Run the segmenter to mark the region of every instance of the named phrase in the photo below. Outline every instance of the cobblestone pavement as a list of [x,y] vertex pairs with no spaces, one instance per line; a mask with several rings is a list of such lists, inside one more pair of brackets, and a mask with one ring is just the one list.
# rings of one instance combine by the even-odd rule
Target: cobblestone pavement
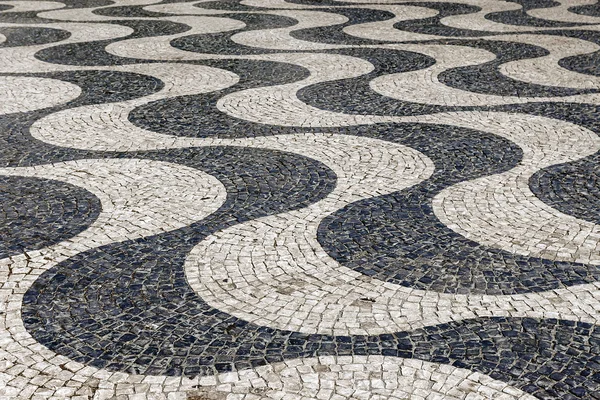
[[167,400],[600,399],[600,3],[595,0],[87,0],[29,1],[0,0],[0,399]]

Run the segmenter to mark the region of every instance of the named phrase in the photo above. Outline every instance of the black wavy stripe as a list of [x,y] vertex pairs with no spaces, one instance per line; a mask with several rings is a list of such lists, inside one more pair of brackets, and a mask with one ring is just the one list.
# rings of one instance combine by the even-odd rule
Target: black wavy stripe
[[486,31],[468,30],[455,28],[444,25],[440,22],[441,19],[449,16],[469,14],[481,11],[481,7],[457,3],[437,3],[419,2],[417,5],[438,10],[439,14],[437,16],[421,19],[416,19],[398,22],[394,24],[394,28],[405,31],[433,35],[454,37],[457,36],[461,37],[478,36],[494,34]]
[[[33,287],[25,294],[23,316],[28,331],[45,345],[76,360],[107,369],[138,373],[194,376],[254,367],[291,358],[331,355],[380,355],[409,358],[447,364],[483,373],[521,389],[540,398],[593,398],[600,388],[598,355],[600,351],[600,332],[596,325],[558,320],[539,320],[528,318],[484,318],[448,323],[405,332],[372,336],[343,336],[311,335],[256,326],[211,308],[186,288],[185,277],[166,262],[170,254],[167,243],[145,243],[157,247],[156,252],[162,253],[158,259],[147,259],[149,251],[142,252],[139,264],[135,259],[135,272],[123,262],[122,255],[104,254],[94,267],[80,261],[71,266],[74,270],[55,271],[44,287]],[[82,300],[84,287],[87,294],[85,302],[59,303],[56,298],[68,295],[69,300]],[[53,309],[43,300],[52,302]],[[59,321],[68,325],[61,328]]]
[[26,12],[10,12],[4,13],[0,12],[0,23],[30,24],[56,22],[48,19],[37,17],[38,11],[30,11]]
[[97,15],[107,16],[112,17],[119,18],[123,17],[130,18],[155,18],[169,16],[173,14],[168,14],[156,12],[148,11],[144,9],[145,5],[140,5],[136,6],[119,6],[102,8],[94,10],[93,13]]
[[336,25],[302,29],[290,32],[290,36],[297,39],[311,42],[332,44],[355,45],[371,45],[376,44],[389,43],[389,41],[380,41],[360,38],[344,33],[343,29],[348,26],[365,23],[388,20],[394,18],[394,14],[390,12],[386,11],[370,9],[346,8],[322,8],[317,11],[339,14],[346,16],[349,20],[345,23]]
[[[269,150],[228,147],[213,147],[130,154],[122,156],[174,162],[202,170],[216,177],[225,185],[228,194],[226,203],[208,218],[182,229],[146,238],[117,243],[82,253],[62,263],[43,274],[28,291],[23,310],[23,318],[27,328],[39,342],[72,359],[113,370],[127,370],[150,374],[191,375],[231,369],[233,365],[249,366],[251,362],[263,363],[281,357],[262,347],[261,334],[265,329],[235,319],[206,305],[188,286],[183,269],[185,258],[194,245],[210,234],[247,220],[304,207],[321,199],[333,190],[336,179],[335,174],[319,162],[297,155]],[[302,352],[287,351],[290,356],[300,356]],[[237,361],[234,352],[242,355]],[[77,304],[69,305],[77,297]]]
[[297,93],[297,97],[304,103],[320,109],[348,114],[379,115],[411,115],[437,111],[442,107],[423,104],[419,104],[401,101],[384,96],[372,90],[368,84],[378,76],[427,68],[435,63],[435,59],[425,55],[408,51],[381,49],[366,49],[344,49],[327,51],[329,53],[345,55],[361,58],[373,64],[374,68],[372,72],[358,77],[318,83],[300,89]]
[[460,294],[513,294],[546,291],[557,288],[596,281],[600,275],[600,267],[521,256],[487,246],[467,239],[451,230],[436,217],[432,209],[432,198],[442,190],[459,182],[502,172],[514,167],[521,159],[521,150],[511,142],[485,133],[446,126],[408,125],[382,134],[386,140],[410,146],[428,156],[434,163],[436,168],[431,178],[419,184],[401,191],[352,203],[330,215],[320,223],[317,240],[329,255],[343,265],[372,278],[417,289]]
[[241,0],[229,0],[225,1],[215,1],[203,2],[194,4],[194,6],[201,9],[218,10],[228,11],[245,12],[253,12],[263,10],[271,10],[270,8],[266,8],[260,7],[249,6],[241,4]]
[[60,2],[66,5],[65,9],[91,8],[107,6],[115,3],[111,0],[60,0]]
[[518,10],[505,11],[492,13],[485,15],[486,19],[499,23],[510,25],[515,25],[522,26],[559,28],[564,27],[576,26],[581,24],[563,22],[547,20],[530,16],[526,12],[534,9],[555,7],[560,5],[560,3],[553,0],[508,0],[523,5],[522,9]]
[[[139,127],[156,132],[177,136],[235,138],[300,132],[310,130],[258,124],[232,117],[218,110],[216,106],[217,101],[227,94],[244,89],[289,83],[306,78],[309,74],[308,70],[295,65],[275,62],[242,60],[203,61],[202,64],[232,71],[240,76],[240,81],[234,86],[218,91],[204,94],[176,97],[152,102],[136,108],[129,115],[129,121]],[[167,119],[162,117],[169,114]]]
[[[558,64],[562,67],[569,70],[589,75],[600,76],[600,51],[596,51],[591,53],[567,57],[559,60]],[[600,45],[600,32],[595,31],[563,30],[552,34],[560,35],[582,39]]]
[[540,57],[550,54],[547,50],[541,47],[521,43],[484,40],[474,41],[448,41],[447,44],[465,45],[490,51],[496,55],[495,59],[486,63],[449,69],[439,74],[438,80],[446,85],[471,92],[505,96],[532,97],[540,97],[569,96],[590,93],[598,93],[598,89],[575,89],[566,87],[546,86],[520,81],[503,75],[499,70],[500,65],[513,61]]
[[595,325],[554,319],[540,320],[529,318],[509,318],[495,317],[461,321],[421,329],[399,336],[406,341],[406,345],[413,348],[414,358],[435,362],[450,363],[454,366],[484,373],[495,379],[509,383],[540,399],[595,399],[600,391],[600,365],[597,360],[600,353],[600,328]]
[[540,170],[529,179],[529,186],[532,191],[540,200],[564,213],[600,225],[600,154],[596,153],[594,155],[578,161],[559,165]]
[[559,61],[559,65],[567,69],[577,72],[581,73],[595,76],[600,77],[600,50],[592,53],[588,54],[564,58]]
[[[348,114],[391,115],[403,116],[448,111],[483,109],[488,107],[441,106],[415,103],[395,99],[381,95],[370,88],[369,83],[379,76],[428,68],[436,62],[433,58],[417,53],[387,49],[342,49],[326,51],[330,53],[349,55],[367,60],[375,66],[371,73],[354,78],[323,82],[302,88],[297,93],[298,98],[305,103],[320,109]],[[543,48],[519,43],[479,40],[440,40],[427,43],[473,47],[484,49],[497,55],[495,60],[481,64],[450,69],[440,74],[438,78],[440,82],[457,89],[486,94],[502,96],[529,96],[533,97],[552,96],[566,96],[598,92],[596,89],[576,89],[539,85],[511,79],[499,72],[499,66],[510,61],[543,56],[549,53]]]
[[175,34],[185,32],[191,28],[185,24],[159,20],[124,20],[122,21],[110,21],[109,23],[117,25],[127,26],[133,29],[133,33],[127,36],[113,39],[64,44],[55,46],[38,51],[35,55],[36,58],[43,61],[56,64],[87,66],[104,66],[153,62],[148,60],[142,60],[117,56],[107,53],[105,49],[109,44],[124,40]]
[[[600,208],[598,196],[600,171],[598,171],[599,154],[597,153],[583,159],[542,169],[532,176],[529,181],[529,186],[532,191],[540,200],[566,214],[595,223],[599,223]],[[514,106],[504,106],[491,108],[491,110],[503,112],[521,112],[570,122],[591,130],[600,136],[600,106],[593,104],[565,103],[533,103]]]
[[568,8],[568,11],[577,14],[591,16],[596,17],[600,17],[600,2],[596,2],[595,4],[576,6]]
[[230,37],[237,33],[255,30],[282,28],[296,25],[298,21],[294,19],[282,16],[263,14],[241,14],[223,14],[218,17],[234,19],[244,22],[247,25],[241,29],[232,31],[209,34],[202,34],[190,35],[175,39],[170,42],[172,47],[182,50],[194,52],[224,55],[243,55],[277,53],[281,53],[281,50],[274,50],[247,46],[233,42]]
[[25,251],[40,249],[74,236],[84,230],[95,221],[101,209],[100,201],[91,193],[79,187],[58,181],[36,178],[12,176],[0,176],[0,259],[21,253]]
[[70,37],[70,33],[63,30],[46,28],[32,27],[4,27],[0,28],[0,33],[6,37],[6,42],[0,43],[0,47],[14,47],[46,44],[61,41]]

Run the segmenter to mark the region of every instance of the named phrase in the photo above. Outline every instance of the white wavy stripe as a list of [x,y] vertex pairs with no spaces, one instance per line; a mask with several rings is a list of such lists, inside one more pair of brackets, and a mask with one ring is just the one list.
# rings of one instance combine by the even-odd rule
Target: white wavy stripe
[[224,186],[215,178],[199,170],[172,163],[131,159],[83,160],[30,167],[0,169],[0,175],[35,177],[62,181],[84,188],[97,196],[102,204],[102,210],[96,220],[84,231],[73,237],[40,250],[27,251],[22,254],[0,260],[0,370],[8,370],[14,365],[19,369],[8,374],[35,376],[42,370],[54,380],[30,381],[27,386],[10,387],[19,381],[11,382],[3,395],[15,394],[11,398],[29,397],[25,393],[30,390],[41,397],[45,392],[60,398],[68,398],[67,393],[75,388],[90,386],[88,379],[95,377],[118,377],[126,374],[114,374],[74,362],[49,350],[31,337],[24,327],[21,315],[21,307],[23,295],[33,282],[45,271],[78,253],[111,243],[147,236],[179,228],[204,218],[214,211],[225,201],[226,193]]
[[[523,9],[522,6],[516,3],[502,1],[500,2],[485,2],[481,11],[474,13],[448,16],[440,20],[441,24],[458,29],[481,31],[509,33],[542,31],[551,30],[555,30],[558,28],[548,27],[540,27],[520,25],[512,25],[495,22],[484,17],[490,13]],[[475,4],[481,7],[483,5]]]
[[[507,1],[481,0],[462,0],[458,3],[475,6],[481,8],[479,12],[464,14],[446,16],[440,20],[441,24],[450,27],[461,29],[477,31],[485,31],[506,33],[527,32],[546,30],[556,28],[542,28],[530,26],[509,25],[494,22],[485,18],[487,14],[506,11],[518,10],[523,7],[519,4]],[[350,3],[381,3],[383,4],[398,3],[394,0],[376,0],[372,1],[358,0],[349,0]],[[409,0],[401,3],[404,4],[425,7],[428,0]],[[433,0],[430,2],[443,3],[447,3],[447,1],[441,0]],[[445,36],[431,35],[435,38],[441,38]],[[407,38],[402,40],[412,40]],[[396,36],[400,38],[403,36]]]
[[293,10],[266,11],[265,14],[288,17],[296,20],[299,22],[291,27],[254,30],[237,33],[231,37],[231,40],[239,44],[252,47],[264,49],[300,51],[333,49],[338,48],[345,48],[350,46],[341,44],[337,45],[306,41],[293,38],[289,32],[304,29],[322,27],[342,24],[348,21],[348,18],[340,14],[317,11]]
[[76,98],[81,94],[80,86],[54,79],[29,77],[9,76],[0,76],[0,97],[2,100],[0,103],[0,114],[4,114],[31,111],[66,103]]
[[297,91],[303,88],[317,83],[356,77],[366,74],[373,70],[373,64],[359,58],[334,54],[314,53],[293,53],[252,56],[248,56],[244,58],[290,63],[310,70],[310,76],[303,80],[286,84],[255,88],[238,91],[222,97],[217,103],[218,109],[234,117],[262,124],[269,124],[283,126],[321,127],[345,126],[392,121],[397,117],[361,115],[353,115],[329,111],[310,106],[298,99],[296,95]]
[[[181,64],[174,64],[167,70],[171,73],[179,69],[198,71],[199,76],[207,77],[207,73],[213,74],[213,79],[191,82],[181,79],[177,90],[171,91],[165,97],[165,89],[157,94],[126,102],[87,106],[55,113],[35,122],[29,131],[36,138],[55,145],[85,149],[122,151],[192,146],[198,141],[193,138],[180,138],[147,131],[136,127],[127,120],[126,116],[132,108],[150,101],[179,94],[191,94],[193,89],[198,93],[216,90],[234,84],[236,80],[231,73],[201,66],[185,66]],[[311,70],[311,74],[307,79],[289,84],[245,90],[221,98],[218,103],[219,109],[239,118],[261,123],[297,126],[342,126],[399,120],[395,117],[357,116],[325,111],[307,105],[296,98],[295,93],[298,89],[319,82],[358,76],[370,72],[373,67],[368,61],[353,57],[335,55],[298,53],[252,56],[242,58],[293,63]],[[138,67],[110,67],[98,68],[149,74],[161,77],[158,71],[167,65],[144,64]]]
[[[258,123],[286,126],[301,126],[320,127],[345,126],[395,121],[397,117],[365,115],[352,115],[324,110],[310,106],[298,99],[296,93],[301,89],[316,83],[355,77],[368,73],[371,69],[361,66],[368,62],[359,58],[339,55],[318,53],[294,53],[239,57],[246,59],[258,59],[292,63],[308,69],[312,75],[301,81],[281,85],[248,89],[229,94],[219,99],[217,106],[220,110],[234,117]],[[448,69],[462,66],[475,65],[494,60],[496,56],[490,52],[465,46],[421,44],[405,45],[386,45],[381,47],[416,52],[428,55],[436,59],[436,63],[429,67],[421,70],[380,76],[370,81],[370,87],[382,95],[401,100],[418,103],[457,106],[478,106],[512,104],[519,104],[533,102],[579,102],[596,104],[600,102],[600,94],[590,94],[556,97],[525,97],[482,94],[447,86],[438,81],[438,75]],[[554,76],[560,75],[563,69],[557,66]],[[337,71],[352,71],[345,74]],[[583,86],[586,81],[579,81]]]
[[403,41],[440,39],[439,35],[424,34],[405,31],[394,28],[394,24],[402,21],[434,17],[440,13],[436,10],[415,4],[414,6],[410,5],[377,5],[368,6],[368,8],[375,8],[391,12],[395,14],[394,18],[388,20],[354,24],[343,28],[343,32],[351,36],[378,41]]
[[[184,400],[192,398],[231,400],[281,399],[312,400],[319,398],[380,400],[387,399],[427,399],[432,398],[482,400],[534,400],[534,397],[513,386],[480,373],[447,365],[413,359],[379,356],[325,356],[294,359],[240,371],[217,374],[213,376],[187,378],[183,377],[149,376],[114,373],[68,361],[67,357],[57,356],[53,362],[63,362],[67,366],[62,375],[74,375],[71,379],[55,379],[54,384],[64,383],[79,390],[85,397],[97,400],[119,398],[132,400],[164,398],[155,390],[159,388],[171,400]],[[100,386],[92,391],[91,385]]]
[[[185,60],[231,58],[245,58],[241,56],[226,56],[181,50],[170,46],[170,42],[174,39],[195,34],[212,33],[231,31],[243,28],[246,24],[235,19],[204,16],[178,16],[176,17],[166,17],[161,19],[190,25],[191,30],[181,33],[156,37],[129,39],[112,43],[105,48],[107,52],[118,56],[158,60]],[[374,47],[367,46],[333,45],[299,40],[290,36],[290,32],[305,28],[336,25],[346,22],[347,18],[338,14],[313,11],[289,10],[280,10],[276,11],[260,11],[248,13],[279,15],[295,19],[300,22],[290,27],[248,31],[238,33],[231,36],[233,41],[246,46],[283,50],[315,50],[356,47]],[[376,5],[363,8],[387,10],[398,14],[400,18],[406,19],[417,10],[427,10],[423,8]],[[203,12],[198,13],[193,9],[185,11],[185,14],[208,14]],[[407,40],[414,40],[420,38],[411,34]],[[224,13],[215,9],[213,14]],[[409,11],[409,15],[404,14]]]
[[[361,274],[342,268],[324,252],[316,239],[318,226],[323,218],[348,204],[358,200],[397,191],[416,184],[429,177],[433,171],[433,163],[421,153],[407,147],[379,140],[341,135],[308,134],[300,135],[247,139],[246,145],[289,151],[323,162],[337,174],[336,189],[324,199],[308,207],[243,223],[211,235],[194,248],[188,257],[185,267],[189,284],[206,302],[214,307],[243,319],[261,325],[296,331],[343,334],[371,334],[399,330],[377,307],[351,317],[358,309],[357,301],[378,288],[360,281]],[[390,309],[383,307],[386,316]]]
[[[444,190],[434,198],[433,205],[434,212],[443,223],[456,232],[479,243],[527,256],[540,257],[559,261],[578,262],[595,265],[600,264],[600,226],[562,213],[538,199],[531,191],[528,184],[529,178],[539,170],[554,165],[574,161],[595,153],[600,150],[600,139],[597,134],[573,124],[556,120],[550,123],[546,118],[530,115],[506,114],[497,116],[495,122],[499,125],[492,131],[483,123],[468,121],[463,126],[493,133],[506,138],[523,148],[523,158],[518,166],[506,172],[456,184]],[[568,131],[568,135],[560,134]]]
[[[460,4],[466,4],[482,8],[479,12],[448,16],[441,19],[441,24],[453,28],[476,31],[501,33],[536,32],[548,30],[554,30],[558,28],[512,25],[498,23],[484,18],[487,14],[506,11],[519,10],[523,8],[520,4],[507,1],[471,0],[461,0]],[[552,20],[577,23],[590,23],[599,24],[600,20],[596,17],[590,17],[566,12],[565,8],[582,4],[589,4],[590,0],[576,0],[565,2],[556,8],[540,8],[526,12],[533,17],[541,17]],[[428,7],[424,3],[432,2],[447,3],[443,0],[409,0],[401,3],[415,6]],[[375,1],[355,0],[348,0],[349,3],[376,3],[383,4],[396,3],[396,0],[379,0]],[[418,35],[413,39],[409,39],[410,32],[404,32],[400,35],[390,30],[389,33],[395,36],[400,40],[419,40]],[[598,26],[580,26],[573,29],[598,29]],[[431,38],[441,38],[445,36],[431,35]],[[424,36],[422,40],[427,40]]]
[[196,395],[200,398],[217,398],[226,400],[283,399],[305,400],[324,399],[363,399],[367,400],[402,399],[439,399],[456,400],[460,399],[479,400],[489,399],[506,400],[534,400],[534,397],[514,387],[485,375],[465,369],[418,360],[379,356],[351,356],[329,357],[323,356],[290,360],[244,371],[221,374],[212,380],[206,379],[211,385],[201,385],[199,390],[189,392],[191,396]]
[[600,50],[600,46],[589,41],[564,36],[550,35],[531,35],[521,34],[521,35],[497,37],[496,40],[529,44],[541,47],[549,51],[549,55],[513,61],[500,65],[499,71],[504,75],[520,81],[541,85],[587,89],[600,89],[600,77],[568,70],[558,64],[562,58],[587,54]]
[[198,34],[214,33],[230,31],[244,28],[246,25],[241,21],[229,18],[208,17],[196,16],[179,16],[163,18],[168,21],[186,24],[192,28],[185,32],[169,35],[128,39],[109,44],[105,49],[108,53],[119,56],[137,58],[151,60],[162,60],[166,61],[229,58],[217,55],[192,52],[178,49],[171,46],[170,42],[175,39],[186,36]]
[[573,13],[568,10],[569,8],[584,5],[589,5],[597,3],[597,0],[567,0],[569,1],[562,0],[558,6],[545,8],[538,8],[527,11],[527,14],[533,17],[547,20],[579,24],[588,23],[593,23],[597,24],[600,23],[600,17],[591,16]]
[[128,120],[129,113],[135,108],[150,102],[177,96],[193,95],[222,89],[238,83],[239,77],[233,73],[223,70],[200,65],[152,63],[113,67],[112,70],[153,76],[161,80],[166,85],[163,89],[151,95],[122,102],[97,104],[68,109],[53,113],[34,122],[30,128],[30,133],[34,138],[58,146],[73,148],[115,151],[146,150],[160,148],[166,143],[178,144],[177,148],[193,144],[193,140],[154,133],[137,127]]
[[[369,85],[375,91],[385,96],[400,100],[418,103],[452,106],[482,106],[510,104],[518,104],[534,102],[563,102],[600,103],[600,94],[589,94],[555,97],[527,97],[494,95],[477,93],[448,86],[437,80],[440,74],[450,69],[464,66],[481,64],[495,59],[495,55],[487,51],[464,46],[448,45],[429,45],[425,44],[413,45],[404,44],[402,45],[389,45],[392,48],[417,52],[436,58],[436,63],[426,69],[380,76],[370,81]],[[543,68],[540,74],[523,72],[518,77],[536,84],[538,80],[542,80],[541,84],[552,83],[552,77],[560,76],[565,70],[557,65]],[[596,78],[572,72],[566,76],[576,75],[580,78],[574,81],[575,86],[597,87]],[[530,60],[515,61],[510,67],[511,70],[520,69],[522,64],[533,64]],[[559,78],[559,83],[564,80]],[[508,70],[504,67],[503,72]]]

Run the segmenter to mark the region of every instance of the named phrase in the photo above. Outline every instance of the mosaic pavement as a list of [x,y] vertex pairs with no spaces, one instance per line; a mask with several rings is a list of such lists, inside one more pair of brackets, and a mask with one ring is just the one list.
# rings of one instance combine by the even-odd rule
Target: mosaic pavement
[[600,399],[600,4],[595,0],[191,0],[111,0],[0,1],[0,399],[330,400],[351,399]]

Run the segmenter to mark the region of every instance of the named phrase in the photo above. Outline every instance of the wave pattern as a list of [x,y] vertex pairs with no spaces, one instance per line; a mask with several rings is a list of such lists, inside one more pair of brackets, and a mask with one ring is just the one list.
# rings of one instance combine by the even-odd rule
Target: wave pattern
[[344,0],[67,0],[47,1],[1,0],[0,5],[0,167],[0,397],[24,399],[424,399],[595,399],[600,391],[600,183],[598,165],[600,154],[600,14],[595,0]]

